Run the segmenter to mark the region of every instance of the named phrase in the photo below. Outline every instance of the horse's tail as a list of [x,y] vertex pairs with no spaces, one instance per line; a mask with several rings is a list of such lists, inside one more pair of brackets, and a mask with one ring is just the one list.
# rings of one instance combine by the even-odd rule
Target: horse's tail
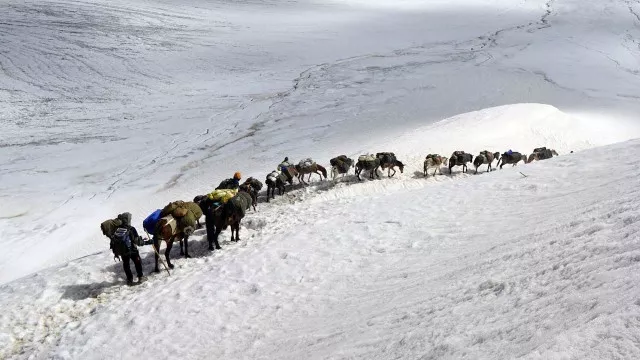
[[321,171],[325,179],[329,178],[327,176],[327,172],[326,168],[325,168],[322,166],[318,164],[316,164],[318,169]]

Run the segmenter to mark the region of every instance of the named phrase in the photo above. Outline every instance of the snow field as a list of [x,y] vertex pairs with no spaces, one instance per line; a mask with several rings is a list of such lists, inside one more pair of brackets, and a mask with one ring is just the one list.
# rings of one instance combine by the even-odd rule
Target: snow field
[[[397,178],[355,183],[317,183],[260,205],[257,213],[250,212],[243,221],[240,243],[228,243],[228,232],[222,233],[223,250],[208,254],[202,229],[190,241],[193,259],[176,258],[173,274],[153,274],[144,284],[130,288],[122,285],[121,264],[110,264],[107,252],[81,259],[39,275],[3,286],[3,309],[20,305],[20,311],[3,313],[4,337],[10,354],[54,354],[63,358],[179,357],[270,358],[378,358],[399,357],[502,358],[515,356],[529,358],[585,358],[636,357],[633,315],[638,313],[637,268],[638,194],[633,185],[637,165],[634,156],[640,145],[634,141],[574,153],[479,176],[458,173],[427,179],[414,179],[405,173]],[[152,253],[146,249],[145,273],[152,268]],[[37,301],[24,303],[24,297],[35,297]],[[132,345],[113,352],[123,343]]]

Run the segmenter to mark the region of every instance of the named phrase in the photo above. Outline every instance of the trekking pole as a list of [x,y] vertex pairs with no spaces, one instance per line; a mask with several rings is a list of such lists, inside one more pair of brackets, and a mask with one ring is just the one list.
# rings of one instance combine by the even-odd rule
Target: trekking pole
[[[155,253],[158,257],[161,262],[168,273],[170,277],[170,275],[171,275],[167,266],[164,261],[160,255],[158,251],[152,243],[152,248],[153,248]],[[151,237],[149,233],[148,233],[145,228],[145,232],[148,236],[150,240],[151,238]]]

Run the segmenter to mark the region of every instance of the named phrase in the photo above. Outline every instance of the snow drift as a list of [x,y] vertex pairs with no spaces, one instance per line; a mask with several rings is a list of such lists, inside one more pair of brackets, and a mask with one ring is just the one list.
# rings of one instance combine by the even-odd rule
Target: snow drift
[[[637,288],[640,253],[637,236],[640,226],[640,194],[634,184],[638,173],[640,141],[634,141],[579,151],[543,161],[475,176],[459,173],[425,179],[409,171],[383,180],[356,182],[321,182],[277,198],[244,219],[240,243],[228,243],[228,232],[222,235],[223,250],[209,253],[201,230],[190,244],[193,259],[176,258],[173,274],[152,274],[147,282],[135,287],[123,286],[121,265],[112,263],[107,250],[1,286],[0,342],[4,357],[114,358],[155,357],[206,358],[465,358],[633,358],[640,355],[635,343],[640,294]],[[466,116],[432,126],[464,129]],[[527,111],[548,118],[550,108],[522,105]],[[147,247],[144,257],[145,273],[152,269],[153,256]],[[587,146],[569,139],[549,146]],[[426,130],[406,136],[415,140],[428,138]],[[500,109],[485,110],[500,119]],[[409,141],[396,144],[409,149]],[[519,107],[505,107],[504,114]],[[483,117],[482,111],[467,116]]]

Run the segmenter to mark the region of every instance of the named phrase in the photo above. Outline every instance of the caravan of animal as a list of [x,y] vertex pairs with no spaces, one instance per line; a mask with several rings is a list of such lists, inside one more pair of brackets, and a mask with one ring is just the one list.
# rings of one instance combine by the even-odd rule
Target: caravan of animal
[[[206,231],[209,250],[220,249],[218,238],[221,232],[227,228],[231,227],[231,241],[239,241],[240,224],[246,213],[251,208],[257,212],[258,195],[263,186],[259,180],[250,177],[240,184],[241,174],[237,171],[233,177],[222,181],[214,191],[206,195],[197,195],[192,202],[176,201],[170,203],[162,209],[158,209],[146,218],[143,224],[146,231],[152,235],[153,240],[138,241],[140,245],[153,244],[155,252],[155,272],[159,271],[158,267],[160,242],[166,241],[165,256],[169,269],[175,268],[170,259],[170,253],[174,241],[180,241],[180,255],[190,258],[188,250],[188,238],[196,229],[201,227],[199,220],[201,216],[205,215]],[[463,166],[462,172],[467,173],[467,163],[473,162],[477,174],[478,169],[482,164],[487,164],[487,172],[494,170],[492,164],[494,160],[498,159],[496,166],[501,169],[506,164],[516,165],[520,161],[527,163],[537,160],[548,159],[559,155],[555,150],[541,147],[534,149],[529,158],[519,152],[507,151],[501,155],[484,150],[474,159],[472,155],[463,151],[454,151],[449,159],[438,154],[428,154],[425,158],[423,166],[424,178],[428,177],[430,169],[434,169],[433,176],[441,172],[441,166],[448,166],[450,175],[454,166]],[[287,182],[293,186],[293,179],[297,178],[300,184],[308,184],[304,179],[304,175],[309,174],[308,182],[314,173],[319,175],[321,180],[327,180],[327,170],[308,157],[294,166],[286,156],[284,161],[278,165],[276,170],[266,175],[267,193],[266,202],[275,197],[275,188],[280,196],[285,194]],[[362,171],[368,170],[370,179],[379,178],[378,169],[388,169],[388,177],[393,177],[396,173],[396,166],[403,174],[404,164],[391,152],[381,152],[375,154],[360,155],[355,165],[355,174],[360,182]],[[340,173],[345,176],[354,164],[354,160],[343,155],[330,159],[332,177],[334,181]],[[101,223],[102,232],[111,239],[105,225],[112,219]],[[126,277],[130,278],[129,270]]]

